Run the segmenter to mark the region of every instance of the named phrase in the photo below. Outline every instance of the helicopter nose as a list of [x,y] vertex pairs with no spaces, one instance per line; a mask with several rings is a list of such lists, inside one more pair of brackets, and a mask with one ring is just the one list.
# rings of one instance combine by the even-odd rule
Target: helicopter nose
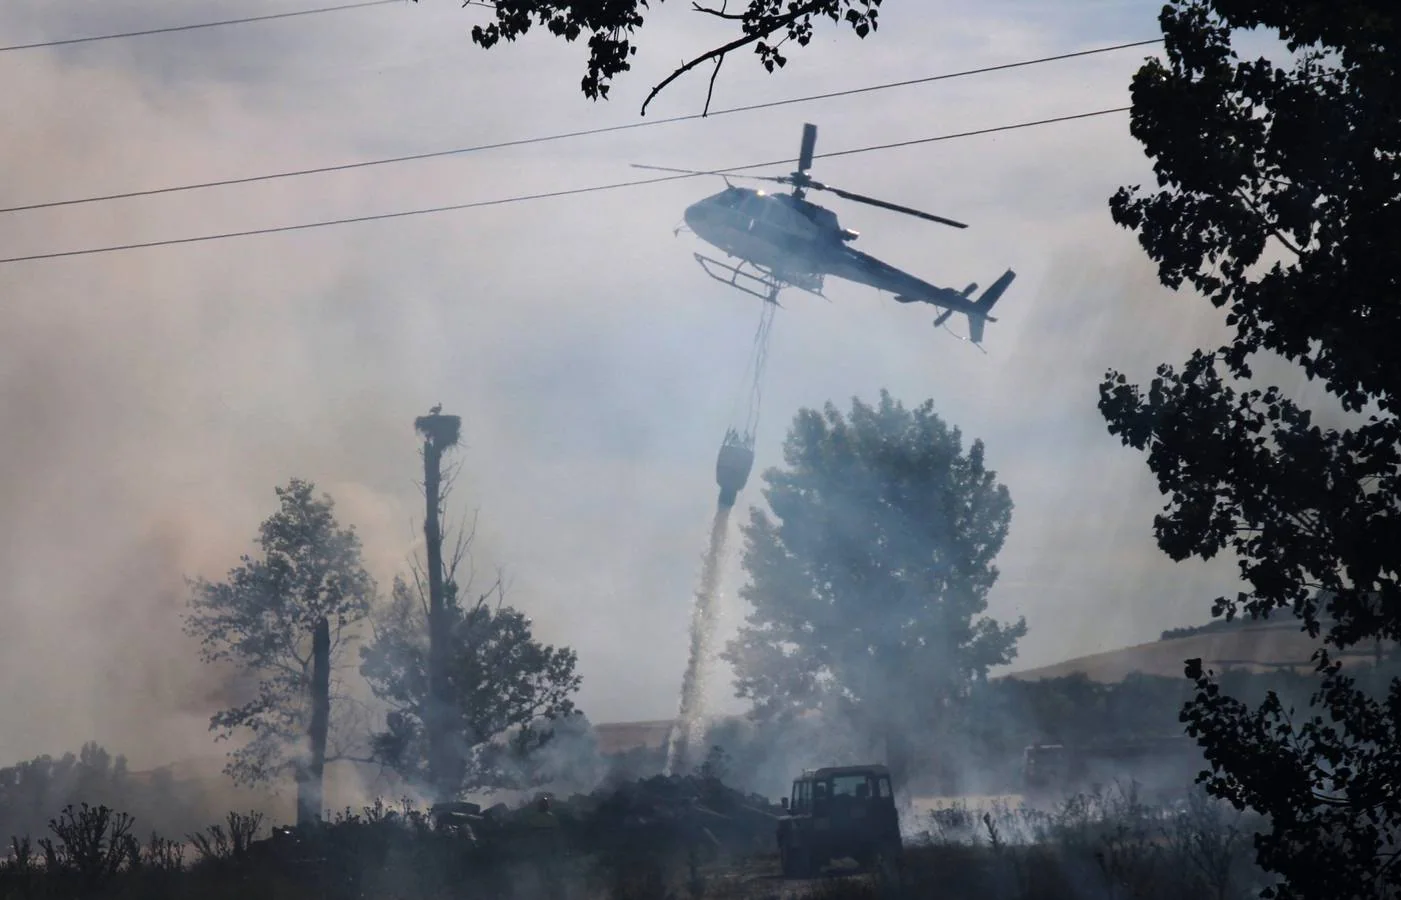
[[716,212],[712,206],[704,202],[699,202],[687,208],[682,216],[690,231],[705,240],[711,240],[714,236],[716,220]]

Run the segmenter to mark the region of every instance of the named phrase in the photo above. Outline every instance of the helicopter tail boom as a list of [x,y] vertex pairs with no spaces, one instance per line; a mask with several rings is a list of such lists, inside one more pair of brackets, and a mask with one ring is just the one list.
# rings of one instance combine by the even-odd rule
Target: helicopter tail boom
[[[966,312],[969,324],[969,339],[976,344],[981,344],[985,326],[988,321],[995,321],[989,314],[992,308],[1015,278],[1015,272],[1009,269],[992,284],[982,294],[973,304],[973,309]],[[971,285],[965,292],[965,296],[971,293],[975,286]]]

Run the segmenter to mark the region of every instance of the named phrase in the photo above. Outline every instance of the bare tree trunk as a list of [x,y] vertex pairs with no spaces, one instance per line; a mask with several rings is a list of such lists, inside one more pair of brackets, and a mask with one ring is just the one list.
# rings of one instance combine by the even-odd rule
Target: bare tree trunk
[[457,785],[453,784],[451,751],[447,718],[448,702],[445,658],[447,645],[442,544],[440,520],[441,464],[442,449],[430,435],[424,442],[426,514],[424,528],[425,533],[429,590],[428,624],[429,628],[429,699],[424,718],[429,742],[429,775],[436,803],[454,799]]
[[330,632],[328,619],[322,617],[316,624],[313,634],[311,691],[311,719],[308,733],[310,748],[310,761],[298,771],[297,821],[299,826],[310,824],[323,814],[323,783],[330,710]]

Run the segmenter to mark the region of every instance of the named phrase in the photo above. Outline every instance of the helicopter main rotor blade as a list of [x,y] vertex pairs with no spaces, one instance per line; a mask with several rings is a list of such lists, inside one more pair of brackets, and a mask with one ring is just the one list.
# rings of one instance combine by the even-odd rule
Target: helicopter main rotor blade
[[710,171],[694,170],[633,163],[632,167],[642,169],[700,176],[711,175],[726,178],[737,178],[784,183],[783,179],[773,176],[748,175],[718,171]]
[[915,209],[847,191],[817,182],[809,182],[806,186],[812,189],[828,191],[846,199],[910,215],[930,221],[961,229],[969,227],[964,223],[928,213]]
[[805,123],[803,130],[798,171],[804,173],[810,169],[812,164],[817,130],[815,124]]
[[720,174],[718,173],[669,167],[641,164],[630,164],[635,168],[658,171],[697,175]]

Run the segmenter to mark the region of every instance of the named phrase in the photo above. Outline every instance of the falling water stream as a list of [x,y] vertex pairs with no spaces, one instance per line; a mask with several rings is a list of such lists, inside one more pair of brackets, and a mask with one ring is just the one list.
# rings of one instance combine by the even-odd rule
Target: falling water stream
[[720,612],[719,577],[724,557],[731,505],[717,505],[712,525],[708,548],[704,559],[699,586],[696,593],[690,633],[690,654],[683,681],[679,713],[668,739],[665,773],[680,774],[698,764],[696,754],[704,733],[707,677],[713,662],[713,645]]

